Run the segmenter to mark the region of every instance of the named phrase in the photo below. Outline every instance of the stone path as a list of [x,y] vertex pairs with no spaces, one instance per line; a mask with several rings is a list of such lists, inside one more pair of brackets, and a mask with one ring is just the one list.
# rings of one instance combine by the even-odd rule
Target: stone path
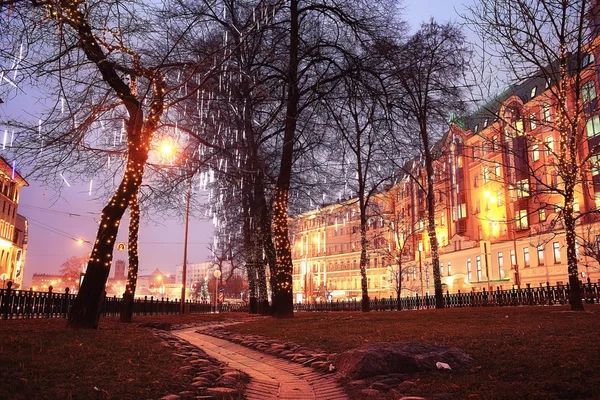
[[246,390],[246,399],[251,400],[310,400],[338,400],[347,399],[346,395],[336,382],[336,375],[319,373],[313,369],[253,350],[231,342],[206,335],[197,332],[198,327],[172,332],[172,333],[198,347],[214,358],[227,363],[231,367],[246,373],[252,378]]

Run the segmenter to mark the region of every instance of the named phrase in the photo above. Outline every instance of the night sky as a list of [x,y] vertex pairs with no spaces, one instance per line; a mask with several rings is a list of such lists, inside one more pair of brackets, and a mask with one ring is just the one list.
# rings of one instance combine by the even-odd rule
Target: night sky
[[[88,187],[64,185],[60,188],[47,187],[30,180],[30,186],[22,189],[18,212],[29,219],[29,242],[25,267],[25,288],[30,284],[32,273],[56,273],[63,262],[72,256],[82,256],[91,250],[91,245],[77,243],[73,238],[81,238],[90,242],[94,241],[100,212],[104,202],[96,200],[101,194],[95,192],[90,196]],[[162,220],[159,215],[152,215],[153,220],[163,221],[159,224],[143,222],[140,231],[140,274],[150,274],[156,267],[165,273],[174,273],[176,265],[182,264],[183,242],[183,220]],[[409,21],[412,29],[418,28],[420,22],[433,17],[439,21],[458,20],[457,11],[462,12],[465,5],[472,1],[448,0],[412,0],[405,2],[404,18]],[[192,216],[190,223],[188,254],[189,262],[201,262],[210,258],[208,246],[212,241],[212,225],[210,221],[204,221]],[[0,123],[6,116],[35,115],[35,105],[31,106],[31,101],[24,101],[21,97],[17,100],[0,105]],[[121,225],[118,241],[126,242],[128,218],[127,212]],[[115,251],[114,259],[126,259],[128,253]],[[61,192],[59,197],[58,188]]]

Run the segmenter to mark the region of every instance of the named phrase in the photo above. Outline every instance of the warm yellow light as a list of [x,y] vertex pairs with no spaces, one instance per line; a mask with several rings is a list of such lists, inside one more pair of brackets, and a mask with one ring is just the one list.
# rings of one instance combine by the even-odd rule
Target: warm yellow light
[[159,150],[160,148],[160,152],[163,157],[167,157],[171,155],[172,154],[174,149],[173,146],[172,142],[169,140],[163,140],[160,145]]
[[490,202],[492,203],[496,203],[497,202],[497,198],[494,196],[490,198]]
[[77,239],[77,243],[80,245],[82,245],[86,242],[84,240],[80,238],[81,239]]
[[484,197],[487,198],[489,198],[491,194],[490,193],[490,192],[486,190],[484,193]]
[[313,242],[316,243],[317,243],[319,239],[317,239],[319,238],[315,236],[313,239]]

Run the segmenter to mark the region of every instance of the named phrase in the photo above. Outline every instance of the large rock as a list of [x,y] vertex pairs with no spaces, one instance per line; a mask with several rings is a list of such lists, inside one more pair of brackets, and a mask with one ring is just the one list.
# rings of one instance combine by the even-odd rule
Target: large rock
[[408,343],[394,342],[392,343],[378,343],[372,344],[340,354],[337,363],[337,367],[340,372],[351,379],[362,379],[380,375],[399,373],[411,373],[436,369],[436,362],[448,363],[452,369],[458,369],[472,364],[472,358],[459,349],[422,343]]

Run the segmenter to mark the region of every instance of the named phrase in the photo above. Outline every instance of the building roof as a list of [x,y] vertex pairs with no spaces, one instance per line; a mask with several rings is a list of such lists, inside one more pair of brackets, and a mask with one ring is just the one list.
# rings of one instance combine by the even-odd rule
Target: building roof
[[13,167],[16,167],[16,162],[13,161],[13,165],[7,162],[4,158],[0,156],[0,171],[6,175],[10,177],[17,182],[22,186],[29,186],[28,182],[22,177],[16,169],[17,168],[13,169]]

